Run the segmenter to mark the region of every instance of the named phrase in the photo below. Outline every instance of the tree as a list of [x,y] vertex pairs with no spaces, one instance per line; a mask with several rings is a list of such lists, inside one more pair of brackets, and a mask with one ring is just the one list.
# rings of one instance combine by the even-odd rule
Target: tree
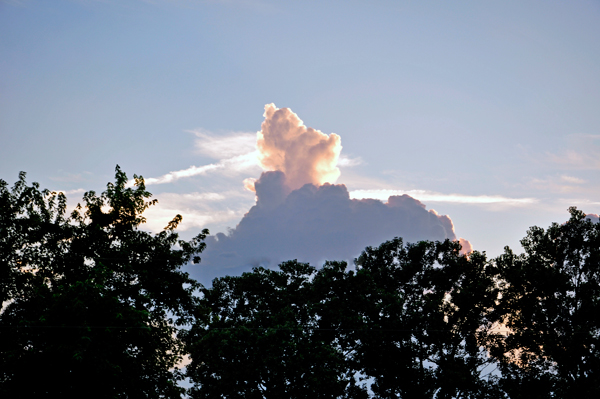
[[373,378],[372,390],[378,398],[414,398],[493,397],[498,394],[493,388],[493,379],[488,378],[487,371],[496,362],[484,351],[484,344],[492,332],[493,320],[489,312],[498,296],[493,280],[486,271],[487,262],[484,254],[473,252],[467,256],[460,254],[460,244],[451,241],[437,242],[424,241],[406,245],[397,237],[376,248],[367,248],[357,260],[357,276],[363,300],[361,311],[364,327],[356,330],[357,353],[356,358],[365,374]]
[[423,242],[405,245],[401,239],[393,239],[376,248],[367,248],[356,262],[356,270],[349,270],[345,262],[328,262],[318,271],[309,265],[292,261],[281,264],[279,271],[257,268],[240,276],[215,279],[212,288],[204,288],[197,321],[187,337],[193,359],[187,372],[195,386],[191,397],[253,398],[300,397],[367,398],[369,390],[379,398],[409,398],[494,397],[493,381],[482,375],[483,368],[496,362],[484,351],[484,344],[494,323],[489,314],[498,294],[494,281],[486,272],[487,261],[483,254],[459,255],[460,245],[455,242]]
[[100,397],[180,397],[183,390],[176,383],[183,377],[176,366],[185,350],[178,326],[191,324],[196,303],[194,292],[201,286],[180,269],[191,260],[198,262],[198,255],[204,248],[207,229],[190,241],[180,240],[175,230],[182,218],[178,214],[161,233],[152,234],[138,229],[145,220],[141,213],[156,202],[146,190],[143,178],[134,175],[135,185],[127,188],[127,177],[117,165],[114,183],[108,183],[106,191],[99,195],[92,191],[84,193],[84,206],[79,206],[68,216],[65,194],[41,190],[36,182],[28,187],[23,171],[12,189],[0,179],[0,298],[3,304],[0,317],[0,393],[5,397],[32,397],[36,396],[77,397],[90,393]]
[[533,226],[521,242],[525,252],[517,256],[506,246],[504,254],[495,260],[502,283],[502,299],[497,308],[498,316],[509,330],[508,336],[491,347],[491,353],[502,361],[502,387],[513,397],[561,397],[596,398],[600,396],[600,224],[587,220],[584,213],[572,207],[570,220],[563,224],[553,224],[546,230]]
[[212,288],[204,290],[197,322],[188,335],[192,361],[186,370],[195,387],[189,392],[193,398],[329,398],[344,397],[349,392],[355,392],[344,378],[344,357],[331,342],[335,335],[322,331],[315,305],[319,303],[311,283],[316,271],[314,267],[295,261],[289,261],[280,265],[280,271],[257,268],[240,276],[214,279]]

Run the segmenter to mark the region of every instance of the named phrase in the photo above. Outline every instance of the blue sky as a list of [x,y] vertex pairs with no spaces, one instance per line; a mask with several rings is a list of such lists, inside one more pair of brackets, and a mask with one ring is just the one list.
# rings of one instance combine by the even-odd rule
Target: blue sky
[[[155,179],[174,171],[214,164],[252,151],[253,135],[261,128],[265,103],[291,108],[308,126],[341,136],[342,156],[340,183],[346,184],[351,195],[372,196],[406,192],[452,220],[457,234],[471,241],[474,247],[495,257],[506,244],[516,249],[528,226],[545,226],[568,219],[567,207],[574,204],[587,213],[600,213],[600,3],[596,1],[485,1],[327,1],[59,0],[0,0],[0,177],[12,184],[21,170],[44,187],[66,191],[73,204],[85,190],[100,190],[112,179],[116,163],[128,173]],[[148,217],[154,230],[176,213],[184,215],[183,234],[189,238],[205,226],[215,233],[234,227],[255,202],[255,194],[244,189],[243,179],[260,177],[260,166],[227,164],[215,170],[148,187],[161,203]]]

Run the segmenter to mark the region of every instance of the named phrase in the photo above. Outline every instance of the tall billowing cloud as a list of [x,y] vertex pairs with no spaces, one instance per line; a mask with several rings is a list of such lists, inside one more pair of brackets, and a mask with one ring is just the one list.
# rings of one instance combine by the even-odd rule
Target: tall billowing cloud
[[285,174],[287,186],[291,189],[297,189],[308,183],[318,186],[327,183],[334,183],[341,173],[337,166],[341,148],[341,137],[333,133],[329,135],[304,125],[303,121],[293,112],[288,108],[278,109],[273,103],[265,106],[264,121],[258,134],[257,144],[261,166],[268,171],[280,171]]
[[[256,192],[256,203],[244,216],[238,225],[227,234],[220,233],[208,238],[201,265],[192,272],[202,283],[209,284],[212,278],[219,275],[234,274],[249,270],[251,266],[261,265],[273,267],[282,261],[293,259],[318,265],[327,260],[345,260],[351,262],[365,247],[378,245],[395,237],[402,237],[406,241],[457,239],[451,219],[432,210],[427,210],[424,204],[408,195],[391,195],[385,201],[369,198],[352,198],[344,184],[331,184],[341,175],[337,165],[341,149],[341,138],[335,134],[328,135],[304,125],[297,115],[287,108],[277,109],[273,103],[265,106],[265,118],[257,139],[258,159],[264,171],[258,180],[246,178],[243,185]],[[473,250],[467,240],[459,239],[465,254]]]
[[[275,266],[285,260],[293,259],[318,265],[325,260],[345,260],[351,262],[366,246],[375,246],[396,236],[402,237],[407,241],[456,239],[453,225],[449,216],[437,214],[434,210],[427,210],[423,203],[407,195],[390,197],[386,203],[373,199],[350,199],[347,188],[342,184],[334,185],[326,183],[320,186],[308,183],[299,189],[289,191],[283,171],[264,172],[256,184],[257,202],[243,218],[236,228],[227,235],[220,233],[208,239],[206,251],[203,255],[200,270],[201,276],[196,276],[204,283],[208,283],[212,277],[220,273],[229,274],[244,271],[255,265]],[[471,250],[467,240],[460,240],[467,253]]]

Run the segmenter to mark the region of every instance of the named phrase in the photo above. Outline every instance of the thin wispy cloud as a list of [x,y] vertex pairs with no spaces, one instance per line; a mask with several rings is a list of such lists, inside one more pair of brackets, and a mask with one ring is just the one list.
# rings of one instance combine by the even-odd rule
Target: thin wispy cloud
[[563,168],[574,169],[600,169],[600,135],[584,134],[575,134],[568,136],[568,142],[567,149],[560,153],[546,153],[546,158],[550,163]]
[[361,165],[365,163],[361,157],[354,157],[352,158],[344,155],[340,155],[337,164],[338,167],[351,167]]
[[[65,195],[69,201],[70,205],[73,201],[73,196],[77,195],[81,195],[88,191],[82,188],[77,188],[79,189],[65,190],[51,190],[57,193],[61,193]],[[74,208],[74,205],[69,208],[69,209]]]
[[560,177],[562,181],[573,184],[584,184],[586,181],[582,179],[575,177],[567,175],[561,175]]
[[145,181],[146,185],[163,184],[172,182],[178,180],[182,178],[203,175],[211,171],[224,168],[224,164],[220,163],[216,163],[198,167],[196,166],[192,166],[186,169],[181,170],[177,171],[173,171],[156,178],[146,178]]
[[570,206],[575,206],[583,210],[593,209],[597,209],[600,205],[600,201],[596,201],[585,198],[568,197],[561,198],[555,199],[555,203],[559,204],[560,209],[565,209]]
[[245,207],[233,208],[228,201],[240,196],[240,191],[229,191],[227,192],[208,192],[204,193],[196,192],[183,194],[177,193],[162,193],[156,196],[158,203],[148,209],[145,213],[148,222],[142,227],[155,232],[161,231],[172,219],[175,215],[179,214],[183,215],[183,219],[177,230],[184,231],[194,228],[203,228],[207,226],[231,221],[234,222],[240,219],[246,211]]
[[528,182],[527,186],[540,190],[561,193],[572,193],[586,191],[590,188],[586,180],[573,176],[562,174],[563,175],[558,175],[541,178],[533,178]]
[[[198,153],[214,159],[220,159],[216,162],[201,166],[191,166],[185,169],[170,172],[158,177],[145,178],[146,185],[154,185],[171,183],[180,179],[204,175],[211,173],[219,172],[227,174],[237,174],[250,172],[254,169],[259,170],[258,153],[256,149],[256,133],[239,132],[235,132],[219,135],[203,130],[202,129],[188,131],[196,136],[195,147]],[[130,180],[129,185],[134,183]]]
[[179,205],[186,205],[191,206],[196,204],[200,201],[222,201],[228,198],[232,193],[224,193],[210,192],[204,193],[195,192],[191,193],[187,193],[183,194],[177,193],[160,193],[161,202],[165,201],[171,204],[176,203]]
[[161,232],[173,218],[177,214],[183,215],[183,219],[178,227],[178,231],[182,232],[193,228],[200,229],[205,228],[207,225],[238,220],[243,216],[243,212],[229,209],[229,210],[212,211],[208,212],[195,209],[183,209],[164,207],[155,207],[147,210],[144,215],[147,219],[147,223],[142,228],[155,232]]
[[76,189],[64,191],[65,195],[72,195],[79,194],[83,194],[87,191],[86,190],[82,188],[77,188],[79,189]]
[[257,134],[246,132],[233,132],[223,135],[217,135],[211,132],[201,129],[187,131],[196,135],[195,145],[197,152],[215,159],[225,159],[254,152],[256,149]]
[[[190,8],[201,6],[208,4],[215,4],[230,7],[243,7],[245,8],[263,12],[268,11],[272,12],[276,9],[274,5],[260,0],[136,0],[142,3],[146,3],[156,5],[166,5],[175,7]],[[94,0],[99,1],[101,0]]]
[[539,201],[534,198],[512,198],[501,196],[492,196],[484,195],[476,196],[460,194],[446,194],[423,190],[403,190],[381,189],[373,190],[356,190],[350,191],[350,198],[355,199],[366,199],[370,198],[385,201],[391,196],[395,196],[408,195],[421,201],[434,202],[459,203],[464,204],[499,204],[515,206],[523,206],[537,203]]
[[151,185],[171,183],[182,178],[187,178],[195,176],[205,175],[208,173],[220,171],[224,173],[236,174],[249,171],[258,166],[257,152],[253,152],[226,159],[224,159],[218,162],[198,167],[199,166],[192,166],[186,169],[170,172],[164,175],[154,178],[149,178],[145,179],[146,185]]

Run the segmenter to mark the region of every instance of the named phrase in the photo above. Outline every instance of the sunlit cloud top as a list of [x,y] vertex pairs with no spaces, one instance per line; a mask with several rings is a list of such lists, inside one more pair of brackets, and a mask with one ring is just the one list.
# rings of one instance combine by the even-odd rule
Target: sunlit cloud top
[[309,183],[319,186],[325,183],[334,183],[340,175],[340,171],[337,165],[341,150],[341,137],[334,133],[328,135],[318,130],[306,126],[298,116],[288,108],[278,108],[273,104],[266,104],[264,115],[265,119],[258,134],[257,147],[259,151],[260,164],[266,171],[280,171],[285,173],[288,186],[292,189],[297,189]]

